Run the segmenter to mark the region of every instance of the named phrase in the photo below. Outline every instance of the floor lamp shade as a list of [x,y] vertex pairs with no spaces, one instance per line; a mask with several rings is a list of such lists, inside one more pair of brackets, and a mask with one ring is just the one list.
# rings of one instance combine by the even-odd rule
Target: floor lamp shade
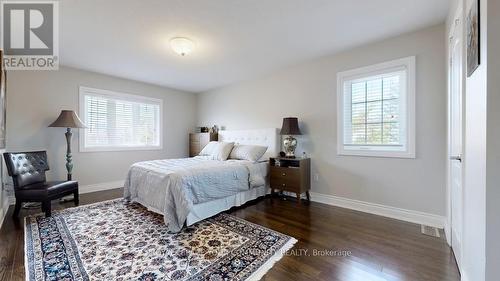
[[66,164],[67,173],[67,177],[68,181],[72,179],[72,171],[73,167],[72,158],[71,145],[72,133],[71,128],[86,128],[85,124],[83,123],[75,112],[71,110],[62,110],[59,116],[53,123],[48,126],[51,127],[59,127],[68,128],[65,134],[67,143]]
[[55,127],[74,128],[83,128],[87,127],[85,125],[74,111],[70,110],[62,110],[59,116],[53,123],[48,126],[51,127]]

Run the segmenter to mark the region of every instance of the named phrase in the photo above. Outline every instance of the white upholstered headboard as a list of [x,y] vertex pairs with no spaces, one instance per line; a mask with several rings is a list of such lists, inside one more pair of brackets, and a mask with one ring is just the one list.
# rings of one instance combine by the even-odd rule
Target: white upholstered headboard
[[266,146],[268,147],[267,151],[261,159],[266,159],[266,160],[270,157],[274,157],[278,155],[280,150],[280,140],[278,130],[277,128],[270,128],[266,129],[244,130],[222,130],[218,132],[218,140],[226,142],[233,142],[236,144],[257,145]]

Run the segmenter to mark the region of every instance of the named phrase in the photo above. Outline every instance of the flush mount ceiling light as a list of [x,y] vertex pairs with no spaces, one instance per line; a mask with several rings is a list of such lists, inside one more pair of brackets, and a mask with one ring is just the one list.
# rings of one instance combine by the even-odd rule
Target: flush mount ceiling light
[[187,38],[183,37],[175,37],[177,38],[172,38],[170,41],[171,48],[178,54],[182,56],[186,56],[187,55],[193,51],[195,47],[195,43],[191,40]]

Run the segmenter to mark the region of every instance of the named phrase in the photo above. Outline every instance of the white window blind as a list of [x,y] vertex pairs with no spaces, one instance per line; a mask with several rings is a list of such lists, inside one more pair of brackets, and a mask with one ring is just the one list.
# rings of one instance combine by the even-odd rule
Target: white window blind
[[136,150],[147,149],[161,149],[161,114],[162,104],[161,100],[103,90],[80,87],[80,112],[83,120],[87,126],[80,138],[80,151]]
[[414,157],[414,124],[414,100],[412,86],[414,87],[414,78],[409,76],[414,74],[414,57],[368,67],[339,73],[339,91],[338,95],[339,106],[338,110],[339,126],[339,154],[348,155],[395,157]]

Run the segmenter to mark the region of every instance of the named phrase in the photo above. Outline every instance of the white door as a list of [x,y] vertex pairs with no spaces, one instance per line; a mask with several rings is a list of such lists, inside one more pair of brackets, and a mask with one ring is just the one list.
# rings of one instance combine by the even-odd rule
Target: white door
[[463,121],[462,117],[463,109],[462,99],[463,91],[463,69],[462,24],[460,20],[456,20],[455,27],[452,31],[450,55],[450,63],[449,80],[450,84],[449,103],[449,162],[449,170],[451,222],[451,242],[453,251],[459,268],[461,263],[462,245],[463,209],[463,184],[462,167],[463,161],[462,157],[463,131]]

